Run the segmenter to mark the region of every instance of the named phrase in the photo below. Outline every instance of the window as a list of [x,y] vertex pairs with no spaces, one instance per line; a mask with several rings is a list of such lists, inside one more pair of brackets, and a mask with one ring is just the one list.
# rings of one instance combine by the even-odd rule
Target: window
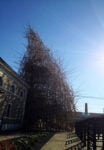
[[2,86],[2,77],[0,77],[0,86]]
[[1,70],[0,72],[0,77],[4,76],[3,75],[3,72]]
[[6,114],[8,118],[10,114],[11,103],[10,105],[10,102],[7,106],[7,114]]
[[10,89],[10,91],[14,93],[15,91],[15,86],[13,84]]
[[2,79],[3,75],[3,73],[4,72],[0,71],[0,86],[2,86],[3,82],[3,77]]
[[23,91],[21,91],[20,94],[21,97],[23,97]]

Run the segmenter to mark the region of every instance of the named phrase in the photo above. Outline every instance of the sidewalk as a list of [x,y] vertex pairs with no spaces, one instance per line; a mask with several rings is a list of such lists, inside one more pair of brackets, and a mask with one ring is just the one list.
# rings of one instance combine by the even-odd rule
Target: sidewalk
[[66,139],[67,133],[63,132],[64,133],[57,133],[54,135],[53,136],[40,150],[64,150],[65,143]]

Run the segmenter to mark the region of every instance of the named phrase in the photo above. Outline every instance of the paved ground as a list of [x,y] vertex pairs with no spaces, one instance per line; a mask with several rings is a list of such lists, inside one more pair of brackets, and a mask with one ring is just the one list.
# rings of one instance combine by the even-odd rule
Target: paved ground
[[63,132],[65,133],[56,133],[44,146],[40,149],[43,150],[64,150],[64,147],[66,139],[67,133]]
[[[102,148],[101,147],[97,147],[96,150],[102,150]],[[83,149],[83,150],[87,150],[87,147],[86,147],[84,148]]]
[[[96,150],[102,150],[102,142],[99,141],[102,140],[102,136],[96,143],[97,147],[96,146]],[[83,150],[87,150],[87,147],[84,147]]]
[[[49,142],[48,140],[47,143],[44,145],[43,146],[40,150],[64,150],[65,149],[64,146],[65,148],[65,143],[67,135],[67,133],[65,132],[61,133],[57,133],[52,136],[50,140],[49,138]],[[10,135],[0,135],[0,141],[1,141],[9,139],[17,138],[23,136],[23,134],[14,134]],[[100,146],[102,145],[102,143],[98,141],[97,144],[97,146],[99,145]],[[96,150],[101,150],[101,147],[99,147],[96,148],[98,149]],[[87,150],[87,148],[85,147],[81,150]]]

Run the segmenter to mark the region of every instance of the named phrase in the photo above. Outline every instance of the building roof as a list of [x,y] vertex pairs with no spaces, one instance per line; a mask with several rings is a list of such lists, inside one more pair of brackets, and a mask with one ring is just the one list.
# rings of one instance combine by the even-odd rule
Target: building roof
[[3,68],[9,72],[9,74],[10,74],[20,82],[25,86],[28,87],[28,84],[23,80],[24,79],[20,77],[18,73],[13,70],[12,67],[10,67],[0,56],[0,64]]
[[96,117],[104,116],[104,113],[91,113],[85,114],[85,112],[76,112],[76,120],[81,120],[89,118]]

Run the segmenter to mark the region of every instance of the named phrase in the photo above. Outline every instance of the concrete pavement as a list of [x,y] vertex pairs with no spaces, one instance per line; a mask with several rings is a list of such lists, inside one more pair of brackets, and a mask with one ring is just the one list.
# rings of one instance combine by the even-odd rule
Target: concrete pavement
[[53,136],[41,149],[42,150],[64,150],[65,143],[67,135],[67,133],[65,132],[61,133],[57,133],[54,135]]

